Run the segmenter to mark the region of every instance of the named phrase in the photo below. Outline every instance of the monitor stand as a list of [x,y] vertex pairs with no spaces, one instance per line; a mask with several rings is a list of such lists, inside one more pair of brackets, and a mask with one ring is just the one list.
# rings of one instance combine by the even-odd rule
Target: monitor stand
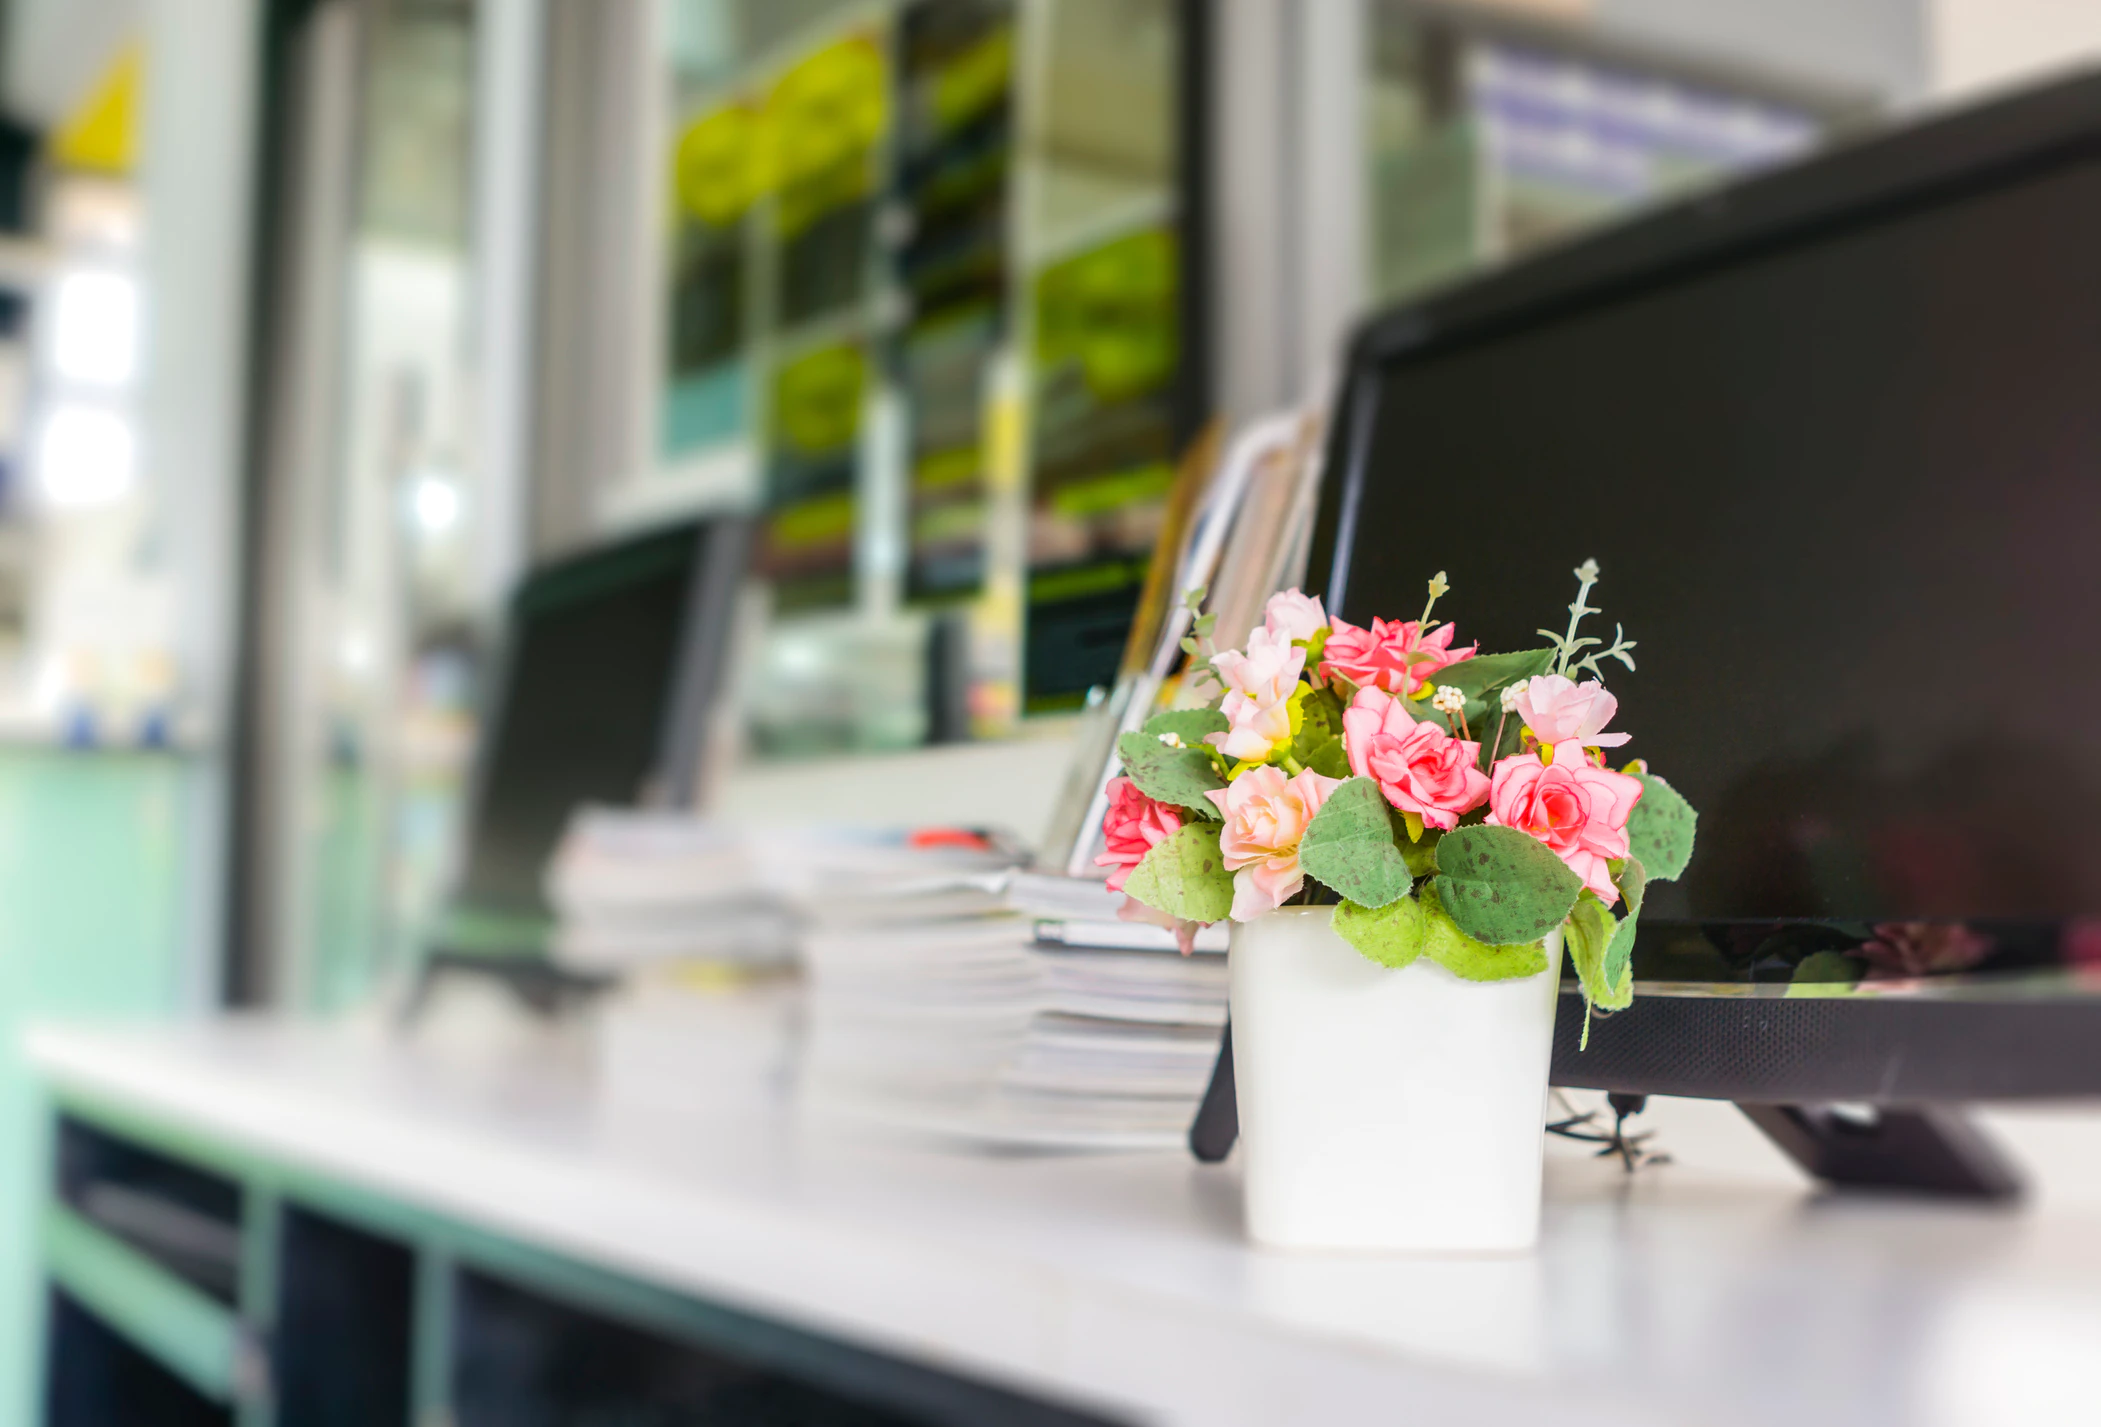
[[1787,1105],[1739,1103],[1738,1108],[1805,1172],[1838,1188],[1896,1191],[2004,1203],[2019,1198],[2025,1185],[2021,1173],[1966,1112],[1953,1106]]
[[[1946,1106],[1826,1106],[1739,1104],[1739,1109],[1807,1173],[1837,1188],[1907,1192],[2004,1203],[2021,1196],[2024,1181],[2015,1167],[1964,1111]],[[1190,1127],[1188,1141],[1193,1157],[1206,1164],[1224,1161],[1238,1137],[1238,1118],[1229,1020],[1209,1084]],[[1644,1096],[1613,1096],[1614,1108],[1621,1118],[1639,1112]]]

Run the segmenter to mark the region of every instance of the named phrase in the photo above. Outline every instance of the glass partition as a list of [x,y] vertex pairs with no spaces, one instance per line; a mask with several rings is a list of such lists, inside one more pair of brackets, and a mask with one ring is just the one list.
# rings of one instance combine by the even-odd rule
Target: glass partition
[[763,513],[754,627],[742,688],[749,744],[765,755],[883,748],[1011,732],[1024,714],[1076,709],[1114,674],[1172,469],[1178,346],[1178,195],[1185,149],[1176,118],[1183,29],[1177,0],[928,0],[868,4],[673,0],[667,36],[672,77],[657,456],[668,480],[705,470],[710,498],[747,501]]
[[1728,64],[1729,45],[1659,44],[1630,25],[1530,22],[1402,0],[1370,0],[1370,45],[1365,114],[1371,296],[1380,302],[1404,297],[1730,175],[1786,161],[1866,116],[1869,101],[1856,93]]

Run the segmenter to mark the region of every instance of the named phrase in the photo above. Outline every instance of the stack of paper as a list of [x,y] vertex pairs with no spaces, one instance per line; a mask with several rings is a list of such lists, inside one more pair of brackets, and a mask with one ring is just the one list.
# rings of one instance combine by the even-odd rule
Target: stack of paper
[[1165,930],[1112,919],[1117,903],[1100,885],[1020,874],[1006,879],[1001,911],[972,916],[909,915],[944,904],[937,893],[892,898],[880,922],[831,921],[805,938],[808,996],[803,1088],[809,1108],[984,1145],[1074,1148],[1161,1148],[1181,1143],[1212,1071],[1226,1008],[1226,965],[1217,936],[1204,937],[1207,949],[1185,959]]
[[557,962],[579,971],[618,974],[645,967],[696,962],[770,967],[792,963],[801,926],[811,922],[879,923],[894,907],[937,908],[942,916],[996,911],[1018,854],[1012,847],[943,832],[819,827],[769,831],[733,830],[708,820],[671,813],[587,808],[574,819],[548,870],[547,893],[558,920],[551,951]]
[[644,968],[693,962],[775,967],[792,962],[796,928],[791,908],[761,877],[761,860],[749,843],[704,820],[661,814],[587,808],[573,820],[549,867],[545,890],[558,919],[550,950],[555,961],[575,971],[619,975]]

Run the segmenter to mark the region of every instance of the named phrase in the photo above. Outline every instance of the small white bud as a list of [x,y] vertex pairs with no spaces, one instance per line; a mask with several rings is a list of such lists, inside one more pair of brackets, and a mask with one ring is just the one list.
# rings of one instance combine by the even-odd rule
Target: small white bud
[[1180,749],[1186,746],[1180,736],[1171,730],[1158,735],[1160,742],[1168,747]]
[[1515,711],[1517,698],[1528,688],[1530,679],[1521,679],[1503,689],[1500,698],[1502,712],[1509,713]]
[[1464,693],[1454,686],[1439,686],[1432,700],[1432,706],[1437,710],[1448,715],[1456,715],[1463,711],[1466,700]]

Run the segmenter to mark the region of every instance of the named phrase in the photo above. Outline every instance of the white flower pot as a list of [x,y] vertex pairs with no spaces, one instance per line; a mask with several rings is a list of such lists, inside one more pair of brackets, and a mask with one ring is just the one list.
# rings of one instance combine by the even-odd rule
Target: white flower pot
[[1231,929],[1230,1000],[1248,1233],[1255,1242],[1270,1247],[1447,1252],[1523,1252],[1536,1242],[1540,1211],[1543,1134],[1561,951],[1559,931],[1549,937],[1546,974],[1494,984],[1464,981],[1424,957],[1398,972],[1368,961],[1332,931],[1332,907],[1286,908]]

